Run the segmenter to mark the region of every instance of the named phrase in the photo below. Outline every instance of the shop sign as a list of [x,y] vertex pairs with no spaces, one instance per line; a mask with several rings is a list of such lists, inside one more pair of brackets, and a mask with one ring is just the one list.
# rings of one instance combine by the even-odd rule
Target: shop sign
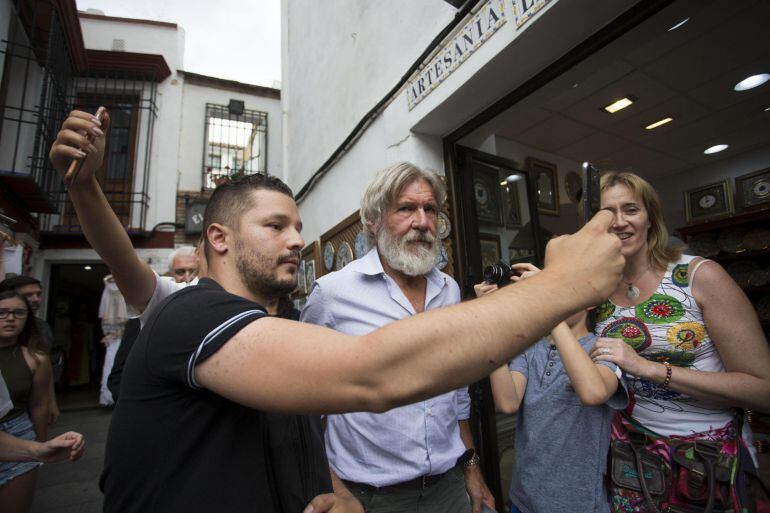
[[538,12],[547,4],[552,0],[511,0],[513,7],[514,18],[517,29],[520,28],[530,20]]
[[[487,0],[463,26],[459,27],[450,38],[449,42],[444,45],[427,64],[422,67],[418,72],[407,84],[407,97],[409,110],[411,110],[462,64],[501,27],[505,24],[506,18],[504,10],[506,0]],[[530,5],[539,3],[533,0],[517,0],[516,3],[524,2]]]

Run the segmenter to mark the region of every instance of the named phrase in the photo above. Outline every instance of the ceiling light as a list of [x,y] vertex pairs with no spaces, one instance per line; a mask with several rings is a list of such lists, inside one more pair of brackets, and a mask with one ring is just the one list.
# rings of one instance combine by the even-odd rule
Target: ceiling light
[[770,80],[770,73],[762,73],[750,76],[739,82],[734,86],[734,91],[743,91],[751,89],[759,86]]
[[767,107],[763,110],[766,112],[770,111],[770,107]]
[[655,128],[659,127],[673,121],[673,118],[669,117],[666,117],[649,125],[644,128],[647,130],[651,130]]
[[630,95],[620,99],[602,108],[606,111],[610,113],[615,113],[631,105],[637,98]]
[[91,266],[87,265],[85,267],[84,265],[84,270],[91,270],[92,268]]
[[704,150],[704,154],[712,154],[720,152],[726,150],[729,146],[726,144],[719,144],[708,148]]
[[679,28],[688,22],[691,19],[688,17],[683,20],[669,28],[667,31],[670,32],[675,30]]
[[508,183],[512,183],[518,181],[522,179],[523,175],[519,174],[513,174],[506,177],[506,182]]
[[500,186],[504,187],[508,185],[508,182],[506,181],[502,181],[501,183],[500,181]]

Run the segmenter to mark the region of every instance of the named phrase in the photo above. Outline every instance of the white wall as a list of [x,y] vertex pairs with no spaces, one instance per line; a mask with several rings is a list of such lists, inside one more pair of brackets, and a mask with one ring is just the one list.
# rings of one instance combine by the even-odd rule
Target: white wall
[[[182,103],[182,80],[174,73],[157,86],[156,100],[158,116],[154,121],[148,180],[145,191],[149,197],[145,229],[150,230],[160,223],[175,221],[175,209],[177,177],[173,170],[177,170]],[[171,70],[183,68],[184,32],[181,28],[146,24],[114,21],[106,19],[80,18],[85,48],[96,50],[112,50],[112,39],[124,39],[126,52],[161,54]],[[135,178],[135,190],[139,190],[143,178],[146,149],[146,137],[149,112],[143,109],[140,113],[140,137],[137,142],[134,174]],[[134,209],[133,225],[138,225],[138,209]]]
[[[284,0],[283,105],[285,116],[285,172],[291,186],[297,191],[344,140],[354,126],[398,81],[430,42],[452,19],[456,11],[448,3],[435,1],[415,2],[402,1],[369,3],[349,1],[322,2]],[[299,204],[306,230],[302,231],[307,241],[312,241],[357,208],[365,185],[377,170],[387,165],[403,160],[444,172],[442,137],[562,55],[633,4],[633,0],[596,4],[588,0],[553,0],[521,29],[510,19],[425,99],[412,110],[408,110],[405,88],[399,93]],[[505,1],[506,16],[511,16],[513,1]]]
[[310,176],[332,153],[364,115],[393,87],[435,36],[452,18],[456,10],[443,0],[393,0],[385,1],[336,0],[332,2],[319,2],[315,0],[282,0],[283,62],[283,99],[288,123],[284,142],[286,175],[290,186],[295,189],[304,184]]
[[87,18],[80,17],[80,22],[86,49],[112,51],[114,39],[122,39],[125,43],[124,48],[126,52],[162,55],[172,70],[183,68],[184,32],[178,27],[165,26],[154,24],[114,21],[107,18],[103,19]]
[[179,142],[177,174],[178,173],[178,190],[200,190],[202,183],[202,171],[204,147],[205,121],[205,103],[228,105],[230,99],[243,101],[246,109],[266,112],[268,116],[267,143],[267,169],[270,174],[283,178],[282,155],[282,116],[280,100],[193,84],[185,82],[183,88],[181,131]]

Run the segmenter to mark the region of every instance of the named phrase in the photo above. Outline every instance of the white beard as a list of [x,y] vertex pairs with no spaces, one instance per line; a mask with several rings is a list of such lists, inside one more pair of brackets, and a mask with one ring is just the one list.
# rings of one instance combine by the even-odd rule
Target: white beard
[[[428,274],[438,262],[440,246],[437,238],[428,232],[422,232],[412,229],[400,239],[396,239],[386,228],[381,228],[377,234],[377,247],[380,255],[390,267],[409,276],[422,276]],[[426,247],[420,244],[412,248],[408,248],[410,241],[422,241],[430,243],[430,247]]]

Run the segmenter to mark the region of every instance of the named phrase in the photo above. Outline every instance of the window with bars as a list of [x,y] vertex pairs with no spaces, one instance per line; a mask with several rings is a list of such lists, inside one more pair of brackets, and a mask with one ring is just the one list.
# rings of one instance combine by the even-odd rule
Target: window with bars
[[267,113],[243,108],[243,102],[231,101],[229,105],[206,104],[205,129],[205,144],[203,156],[203,183],[205,188],[211,189],[233,176],[267,172]]

